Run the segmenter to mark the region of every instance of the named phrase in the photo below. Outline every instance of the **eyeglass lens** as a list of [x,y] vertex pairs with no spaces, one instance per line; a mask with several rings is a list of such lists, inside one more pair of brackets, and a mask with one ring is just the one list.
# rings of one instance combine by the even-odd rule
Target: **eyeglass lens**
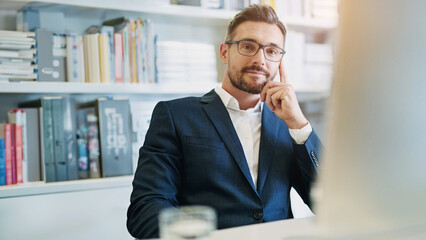
[[[250,56],[254,56],[258,51],[260,47],[260,45],[254,42],[248,41],[240,41],[239,44],[239,52],[243,55]],[[266,58],[272,61],[279,61],[282,57],[283,53],[282,50],[276,47],[269,46],[265,46],[267,47],[264,47],[264,53]]]

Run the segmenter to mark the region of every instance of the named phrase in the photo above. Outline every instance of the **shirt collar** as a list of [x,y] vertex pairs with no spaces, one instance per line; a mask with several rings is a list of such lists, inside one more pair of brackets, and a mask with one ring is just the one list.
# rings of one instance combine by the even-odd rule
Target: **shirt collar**
[[263,109],[263,105],[260,100],[257,103],[253,108],[250,108],[246,110],[242,110],[239,108],[239,104],[237,100],[230,94],[220,86],[216,86],[215,91],[218,94],[222,101],[225,107],[233,110],[242,112],[247,111],[245,112],[252,113],[261,112]]

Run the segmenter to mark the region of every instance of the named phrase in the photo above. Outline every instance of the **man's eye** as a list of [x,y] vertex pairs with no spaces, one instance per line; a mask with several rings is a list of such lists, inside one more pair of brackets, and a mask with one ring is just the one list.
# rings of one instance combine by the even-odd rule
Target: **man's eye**
[[246,50],[253,50],[254,48],[254,46],[249,44],[246,44],[242,45],[242,48]]
[[268,49],[267,53],[270,55],[277,55],[279,53],[278,50],[274,49]]

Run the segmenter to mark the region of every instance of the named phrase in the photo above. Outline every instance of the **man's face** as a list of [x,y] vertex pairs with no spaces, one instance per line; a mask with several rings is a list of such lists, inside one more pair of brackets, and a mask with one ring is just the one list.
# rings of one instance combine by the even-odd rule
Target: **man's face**
[[[280,62],[273,62],[266,59],[262,48],[261,47],[255,56],[244,56],[239,53],[237,44],[232,44],[228,46],[227,71],[228,78],[233,86],[238,89],[253,94],[259,94],[264,86],[267,82],[273,80],[278,70]],[[248,21],[239,25],[236,29],[232,41],[249,40],[264,45],[272,45],[283,48],[284,40],[283,35],[279,28],[275,25],[261,22],[254,22]]]

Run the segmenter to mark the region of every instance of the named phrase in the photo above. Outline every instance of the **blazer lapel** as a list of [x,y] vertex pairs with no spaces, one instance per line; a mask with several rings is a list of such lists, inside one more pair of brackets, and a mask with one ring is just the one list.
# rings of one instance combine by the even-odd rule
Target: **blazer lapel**
[[249,183],[256,193],[256,190],[248,166],[240,141],[227,111],[219,96],[212,90],[201,98],[201,102],[207,103],[203,105],[203,108],[209,118],[231,154],[242,172]]
[[259,155],[259,161],[258,174],[257,185],[258,193],[261,194],[270,166],[274,159],[275,153],[275,149],[277,137],[279,134],[280,124],[282,124],[275,116],[275,115],[265,103],[263,107],[261,133]]

